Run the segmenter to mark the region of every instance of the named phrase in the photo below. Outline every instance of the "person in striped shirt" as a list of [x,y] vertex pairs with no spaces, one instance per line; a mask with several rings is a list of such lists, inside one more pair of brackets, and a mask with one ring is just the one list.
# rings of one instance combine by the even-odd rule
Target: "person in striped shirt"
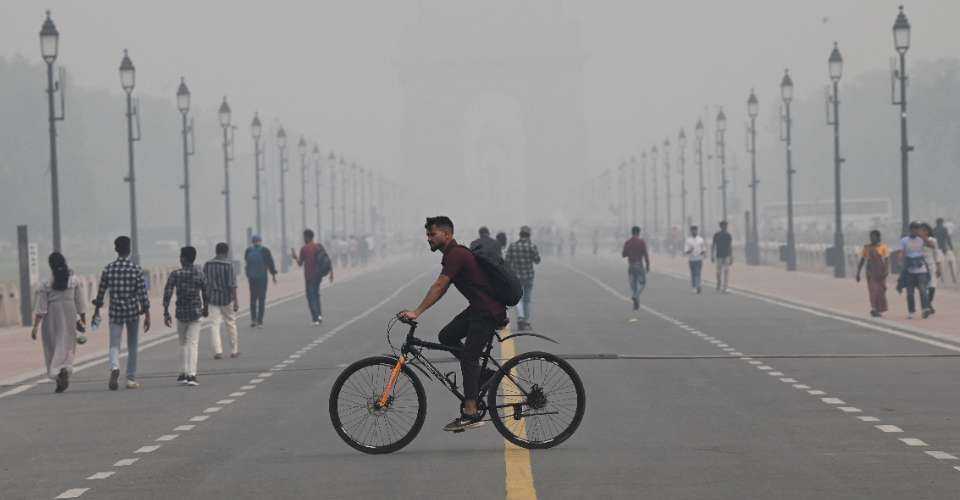
[[230,358],[237,358],[240,354],[238,343],[237,316],[239,308],[237,294],[237,287],[236,276],[233,263],[229,257],[229,246],[225,243],[221,242],[216,245],[216,255],[214,259],[207,261],[204,265],[203,271],[206,278],[210,315],[212,323],[211,330],[211,343],[214,353],[214,359],[222,359],[223,355],[221,335],[221,325],[225,323],[231,347]]

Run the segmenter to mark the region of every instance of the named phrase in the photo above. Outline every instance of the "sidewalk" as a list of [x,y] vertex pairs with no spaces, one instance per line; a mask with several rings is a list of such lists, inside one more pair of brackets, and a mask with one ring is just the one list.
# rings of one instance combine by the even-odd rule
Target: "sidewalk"
[[[881,318],[872,318],[869,314],[870,309],[865,279],[858,284],[853,278],[854,270],[847,279],[838,279],[826,274],[797,271],[789,272],[780,267],[764,266],[748,266],[741,260],[735,262],[730,275],[730,289],[749,292],[867,322],[960,344],[960,329],[956,328],[960,312],[960,295],[938,289],[934,303],[937,313],[924,321],[917,313],[914,320],[907,320],[906,295],[897,295],[894,280],[888,283],[887,297],[890,310]],[[654,273],[658,272],[679,275],[685,278],[690,274],[686,258],[656,254],[651,257],[651,266]],[[715,293],[716,268],[709,262],[705,262],[703,269],[704,295]]]
[[[5,386],[15,385],[25,380],[44,376],[42,347],[38,336],[37,342],[30,340],[30,327],[0,327],[0,393]],[[89,331],[89,322],[93,306],[89,306],[88,319],[87,343],[77,348],[75,365],[80,365],[88,361],[107,355],[109,340],[109,329],[106,310],[102,311],[103,322],[97,332]],[[304,293],[303,276],[301,271],[294,266],[289,273],[277,274],[278,284],[270,282],[268,290],[268,308],[272,302]],[[145,335],[141,329],[140,346],[175,332],[175,328],[168,328],[163,325],[162,298],[151,293],[151,311],[152,329]],[[335,270],[336,283],[349,280],[355,277],[381,268],[397,259],[374,260],[367,267],[339,268]],[[249,292],[246,279],[240,276],[238,282],[238,295],[241,315],[249,311]],[[242,335],[247,318],[238,318],[238,325]],[[330,282],[325,279],[322,285],[324,289],[330,286]],[[154,285],[162,289],[163,283]],[[123,343],[125,353],[126,339]]]

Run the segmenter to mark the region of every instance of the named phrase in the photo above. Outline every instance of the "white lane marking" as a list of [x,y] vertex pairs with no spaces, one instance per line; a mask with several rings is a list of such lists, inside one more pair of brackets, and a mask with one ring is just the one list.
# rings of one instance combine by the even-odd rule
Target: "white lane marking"
[[24,392],[36,386],[38,384],[28,384],[19,386],[7,391],[0,394],[0,398],[10,396]]
[[840,406],[842,407],[838,407],[838,409],[846,413],[859,413],[863,412],[859,408],[846,406]]
[[717,347],[723,348],[724,350],[729,349],[729,348],[728,344],[722,343],[718,344],[717,343]]
[[744,354],[742,353],[737,351],[733,351],[733,352],[729,353],[734,356],[741,356]]
[[281,367],[274,367],[269,370],[274,371],[280,371],[284,369]]
[[273,373],[268,372],[264,372],[257,375],[257,377],[262,378],[267,378],[272,377]]
[[221,411],[222,407],[213,406],[215,407],[209,407],[202,411],[205,413],[215,413]]
[[857,418],[862,421],[867,422],[879,422],[880,420],[879,418],[871,416],[858,416]]
[[784,375],[784,373],[783,372],[775,371],[770,371],[772,372],[768,372],[768,375],[776,377],[780,377]]
[[217,404],[223,405],[227,405],[232,403],[236,400],[232,399],[225,399],[217,401]]
[[133,465],[135,463],[140,459],[138,458],[125,458],[127,459],[122,459],[113,464],[116,467],[121,467]]
[[264,379],[260,378],[254,378],[249,381],[249,384],[258,384],[264,381]]
[[195,416],[190,418],[189,421],[194,422],[201,422],[206,420],[210,417],[206,415],[202,415],[200,416]]
[[781,378],[780,381],[786,383],[796,383],[797,381],[796,379],[792,378]]
[[754,358],[750,357],[748,357],[744,356],[746,357],[742,357],[739,359],[744,360],[751,360]]
[[91,488],[74,488],[66,491],[60,494],[60,495],[54,498],[59,499],[67,499],[78,498],[83,494]]
[[157,438],[156,441],[160,442],[171,441],[175,439],[180,436],[177,434],[169,434],[167,435],[163,435]]
[[925,453],[939,460],[957,460],[958,458],[951,454],[941,451],[926,451]]
[[147,446],[144,446],[136,450],[134,453],[146,454],[155,451],[161,447],[160,445],[151,445]]
[[828,398],[821,398],[821,401],[827,404],[836,405],[841,405],[846,403],[842,400],[837,398],[830,397],[826,397]]
[[924,447],[929,445],[921,440],[916,438],[900,438],[899,440],[908,446],[917,447]]
[[294,359],[298,359],[303,355],[299,354],[294,354],[292,356],[291,354],[288,358]]
[[228,395],[231,397],[240,397],[246,394],[246,392],[234,392]]
[[115,471],[107,471],[103,472],[98,472],[86,478],[86,479],[91,480],[96,480],[109,478],[111,476],[115,474]]
[[904,431],[897,426],[893,425],[877,425],[874,427],[885,433],[901,433]]
[[173,429],[175,431],[181,432],[193,430],[195,427],[195,425],[180,425]]
[[821,390],[810,390],[806,392],[811,395],[822,395],[826,394],[826,392]]
[[240,388],[243,391],[247,391],[252,390],[256,388],[256,386],[252,385],[245,385]]
[[726,352],[732,352],[736,349],[729,347],[723,347],[722,350]]
[[792,386],[795,387],[793,388],[804,390],[810,389],[810,386],[803,384],[796,384]]
[[[749,364],[754,365],[762,365],[763,363],[762,361],[758,361],[753,360],[749,361]],[[751,358],[743,358],[746,359],[753,359]]]
[[954,466],[954,469],[958,471],[960,471],[960,466]]
[[761,365],[763,366],[757,366],[757,369],[763,371],[768,371],[773,369],[772,367],[765,365]]

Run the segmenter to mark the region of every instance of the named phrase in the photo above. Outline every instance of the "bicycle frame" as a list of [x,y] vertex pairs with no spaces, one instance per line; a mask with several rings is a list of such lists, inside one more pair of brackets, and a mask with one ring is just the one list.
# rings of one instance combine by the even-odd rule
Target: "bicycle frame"
[[[419,339],[414,336],[417,326],[415,322],[402,321],[410,327],[407,335],[388,382],[378,401],[379,406],[387,406],[390,394],[404,366],[409,364],[429,379],[433,379],[442,385],[462,402],[466,399],[458,389],[431,361],[422,354],[423,349],[434,351],[444,351],[456,355],[461,349]],[[490,362],[496,366],[497,372],[502,371],[502,365],[495,359],[489,356],[493,346],[493,338],[491,338],[480,355],[481,364],[480,369],[481,374]],[[491,378],[479,386],[478,403],[482,407],[485,393],[488,387],[495,377]],[[525,334],[515,334],[501,339],[498,332],[494,332],[494,336],[501,342],[514,337],[526,335],[540,337],[555,343],[557,342],[542,335],[529,333]],[[504,374],[525,396],[529,395],[517,382],[509,372]]]

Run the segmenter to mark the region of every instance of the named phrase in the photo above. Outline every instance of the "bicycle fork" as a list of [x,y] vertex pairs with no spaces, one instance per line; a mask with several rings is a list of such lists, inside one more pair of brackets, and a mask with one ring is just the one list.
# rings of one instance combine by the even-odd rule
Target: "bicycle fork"
[[386,386],[378,401],[378,405],[382,408],[387,406],[390,395],[406,362],[406,356],[400,356],[391,373],[390,377]]

